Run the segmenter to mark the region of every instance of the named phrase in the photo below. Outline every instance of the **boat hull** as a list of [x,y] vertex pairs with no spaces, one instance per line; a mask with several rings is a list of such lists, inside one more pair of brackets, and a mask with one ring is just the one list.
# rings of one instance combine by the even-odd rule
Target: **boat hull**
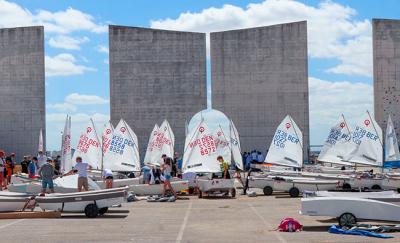
[[[133,185],[129,186],[129,191],[132,191],[134,194],[139,195],[161,195],[163,192],[163,184],[139,184],[137,185]],[[189,185],[188,181],[184,180],[179,180],[181,181],[171,181],[171,185],[176,192],[178,191],[187,190],[189,186]]]

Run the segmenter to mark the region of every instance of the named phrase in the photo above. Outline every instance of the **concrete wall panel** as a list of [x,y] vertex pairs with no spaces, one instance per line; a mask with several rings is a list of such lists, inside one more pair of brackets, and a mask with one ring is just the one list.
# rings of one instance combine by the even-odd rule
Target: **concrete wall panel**
[[223,112],[234,121],[240,134],[243,151],[256,149],[265,153],[271,142],[276,128],[286,114],[290,114],[303,132],[305,158],[307,158],[309,141],[309,113],[307,55],[307,26],[306,21],[256,28],[211,33],[212,107]]

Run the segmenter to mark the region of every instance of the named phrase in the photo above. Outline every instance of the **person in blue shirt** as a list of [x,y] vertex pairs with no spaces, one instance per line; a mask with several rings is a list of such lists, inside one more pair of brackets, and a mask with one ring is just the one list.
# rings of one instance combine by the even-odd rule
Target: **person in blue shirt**
[[28,166],[28,170],[29,178],[36,178],[35,172],[36,174],[36,168],[38,161],[37,157],[33,157],[31,162],[30,162]]

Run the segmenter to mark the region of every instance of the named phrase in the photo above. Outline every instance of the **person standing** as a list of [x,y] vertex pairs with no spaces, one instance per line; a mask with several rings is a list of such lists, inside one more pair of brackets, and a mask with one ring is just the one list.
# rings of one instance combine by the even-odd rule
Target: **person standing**
[[37,167],[38,169],[45,164],[47,159],[43,152],[44,151],[39,151],[38,154],[37,158],[38,160]]
[[166,158],[165,162],[162,166],[161,169],[163,173],[165,178],[163,186],[163,197],[167,196],[166,195],[166,190],[169,189],[173,193],[175,198],[177,198],[177,195],[175,191],[172,187],[170,182],[172,177],[171,178],[172,166],[172,159],[170,158]]
[[28,166],[29,162],[28,160],[28,156],[24,156],[23,159],[20,164],[21,164],[21,173],[28,174]]
[[6,174],[5,172],[6,182],[6,188],[9,183],[10,183],[12,174],[12,161],[11,157],[7,157],[5,160],[6,164],[5,163]]
[[108,169],[104,169],[102,173],[102,177],[105,182],[106,186],[106,190],[107,189],[113,188],[113,174],[112,170]]
[[36,172],[37,164],[38,162],[37,157],[33,157],[31,162],[28,165],[28,172],[29,176],[28,177],[32,179],[35,178],[36,178]]
[[53,177],[55,176],[53,164],[52,166],[52,160],[51,158],[47,158],[46,161],[46,163],[39,168],[38,173],[41,178],[42,182],[42,193],[45,194],[46,192],[47,187],[49,188],[51,193],[54,193],[54,188]]
[[58,154],[55,160],[54,159],[55,165],[55,170],[59,172],[60,172],[61,166],[61,156],[59,155]]
[[76,160],[76,164],[71,171],[66,174],[74,173],[78,173],[78,191],[81,192],[83,187],[84,192],[89,190],[88,182],[88,178],[87,171],[89,169],[91,169],[91,167],[88,163],[84,162],[82,162],[82,158],[81,157],[77,157]]

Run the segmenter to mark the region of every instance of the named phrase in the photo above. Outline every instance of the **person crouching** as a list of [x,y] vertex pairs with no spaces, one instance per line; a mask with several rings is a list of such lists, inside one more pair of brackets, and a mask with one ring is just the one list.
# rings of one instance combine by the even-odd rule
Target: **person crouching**
[[105,181],[106,189],[114,188],[113,187],[113,174],[111,170],[109,169],[104,169],[102,173],[103,180]]

